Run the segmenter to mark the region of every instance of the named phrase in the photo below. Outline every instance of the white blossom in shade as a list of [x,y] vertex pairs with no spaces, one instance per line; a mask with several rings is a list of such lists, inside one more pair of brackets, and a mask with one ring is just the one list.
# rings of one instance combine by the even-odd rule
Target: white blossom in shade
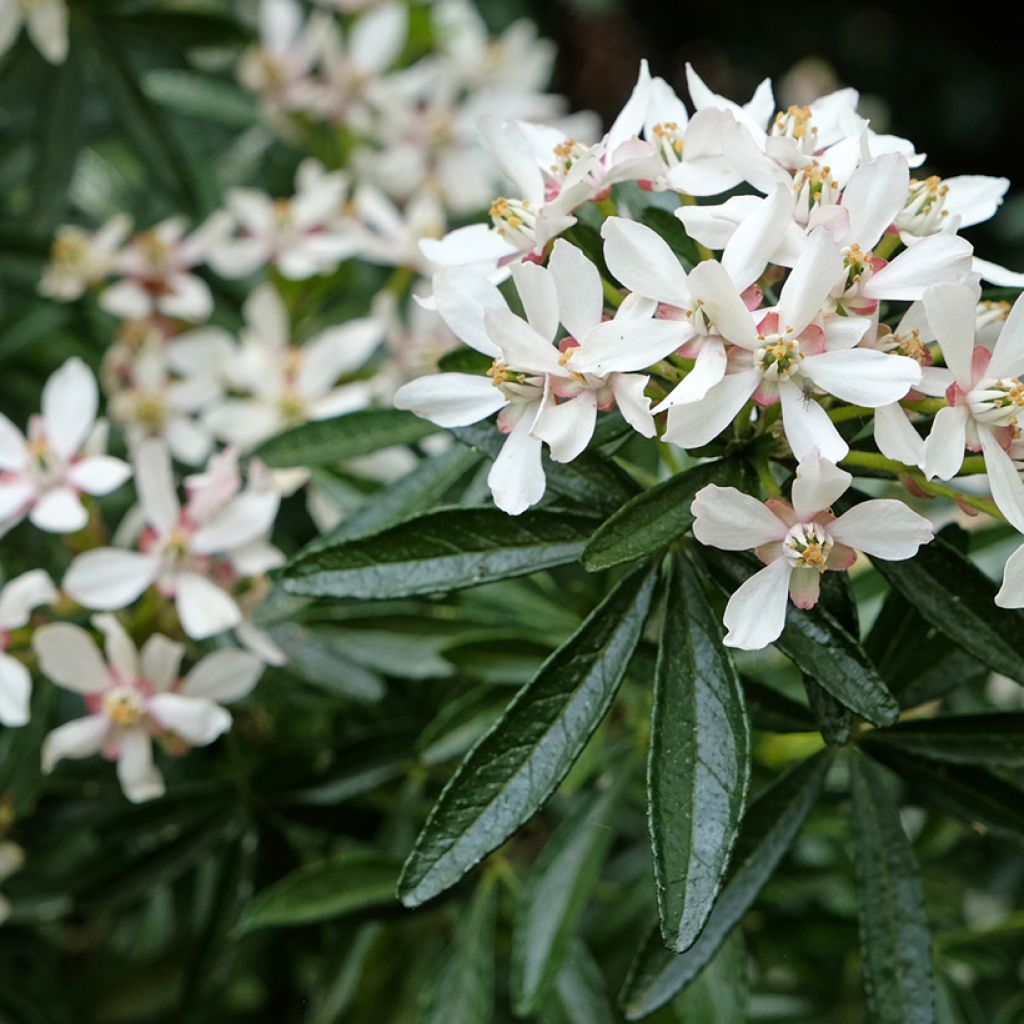
[[280,497],[263,473],[250,471],[249,485],[243,489],[237,467],[237,452],[229,450],[211,462],[211,473],[200,476],[201,486],[185,481],[190,495],[184,508],[179,502],[167,448],[161,440],[148,439],[139,444],[135,456],[136,480],[144,527],[137,539],[137,550],[107,547],[90,550],[74,558],[63,581],[64,592],[85,607],[104,611],[127,607],[152,585],[166,598],[173,598],[183,631],[192,639],[205,639],[235,627],[243,620],[234,592],[239,580],[281,562],[281,555],[265,541],[278,511]]
[[242,309],[247,325],[222,369],[227,387],[236,395],[213,405],[203,420],[220,439],[247,449],[289,427],[313,419],[322,419],[366,407],[374,395],[371,381],[356,380],[338,385],[338,380],[361,369],[382,342],[385,325],[376,317],[359,318],[326,330],[301,345],[292,343],[288,314],[274,285],[267,283],[253,290]]
[[355,253],[358,245],[350,219],[343,212],[350,185],[348,177],[339,171],[327,172],[317,160],[307,159],[298,168],[295,181],[295,193],[292,197],[275,199],[265,193],[249,188],[229,190],[225,201],[233,224],[232,234],[217,240],[208,253],[208,262],[217,273],[229,278],[246,277],[267,266],[275,267],[287,280],[303,280],[320,274],[333,273],[341,263]]
[[792,489],[792,505],[777,497],[763,503],[732,487],[708,485],[699,491],[692,504],[694,536],[703,544],[729,551],[754,550],[766,566],[743,583],[732,595],[725,610],[726,645],[746,650],[758,650],[777,640],[784,628],[788,599],[801,609],[813,608],[818,601],[821,575],[828,570],[846,571],[854,562],[858,551],[885,560],[907,560],[932,539],[932,524],[898,500],[878,499],[863,501],[836,518],[830,507],[849,487],[853,477],[813,452],[800,462]]
[[353,196],[352,213],[357,226],[352,229],[360,258],[381,266],[409,267],[422,273],[429,273],[433,268],[431,263],[423,254],[419,243],[424,239],[437,239],[444,234],[447,218],[443,207],[436,196],[429,190],[424,190],[411,197],[404,208],[400,208],[379,189],[365,181],[358,186]]
[[223,211],[218,211],[190,234],[184,217],[171,218],[136,236],[119,252],[115,268],[121,278],[101,293],[99,302],[102,308],[111,314],[124,320],[142,320],[158,315],[190,322],[205,321],[213,310],[213,300],[208,285],[192,271],[205,261],[210,252],[230,230],[231,218]]
[[[25,854],[22,847],[12,841],[2,841],[0,845],[0,883],[4,882],[7,878],[21,870],[25,862]],[[0,893],[0,926],[8,919],[11,913],[11,906],[9,900]]]
[[28,625],[33,610],[41,605],[52,604],[58,599],[58,593],[46,571],[37,568],[10,580],[0,588],[0,722],[9,727],[25,725],[29,719],[29,703],[31,691],[31,675],[23,663],[8,652],[12,641],[12,632]]
[[40,293],[55,300],[65,302],[77,300],[90,288],[99,284],[107,278],[115,268],[121,247],[129,235],[132,225],[131,219],[125,214],[115,214],[96,233],[71,225],[65,225],[59,228],[51,250],[51,258],[39,287]]
[[65,0],[0,0],[0,56],[12,46],[23,24],[35,47],[49,63],[56,65],[66,61],[69,47],[68,30],[68,10]]
[[869,327],[863,320],[850,335],[848,319],[827,315],[829,296],[844,272],[844,258],[828,231],[818,229],[783,286],[777,309],[764,313],[753,341],[737,339],[729,354],[729,372],[699,400],[671,407],[664,438],[684,448],[698,448],[717,437],[733,420],[750,398],[763,406],[781,402],[784,432],[793,452],[801,460],[817,448],[824,457],[837,462],[847,454],[848,446],[816,398],[821,393],[874,409],[900,400],[921,381],[921,366],[911,358],[848,345]]
[[148,637],[140,652],[113,614],[94,615],[93,624],[105,636],[105,657],[88,632],[77,625],[61,623],[40,627],[32,639],[42,673],[56,684],[83,697],[89,714],[58,727],[46,736],[42,750],[42,769],[49,773],[61,759],[87,757],[97,753],[117,762],[117,775],[126,798],[135,803],[157,798],[164,793],[163,777],[154,762],[152,743],[155,738],[171,754],[182,754],[195,747],[208,745],[231,728],[231,714],[220,705],[242,699],[253,689],[264,668],[259,659],[247,652],[223,649],[203,657],[182,679],[178,676],[185,647],[157,633]]
[[924,469],[928,478],[952,479],[961,468],[966,448],[983,453],[992,497],[1003,514],[1016,529],[1024,533],[1024,484],[1008,450],[1021,432],[1019,418],[1024,407],[1024,384],[1020,379],[1024,371],[1024,300],[1018,298],[992,349],[975,344],[978,287],[964,284],[948,284],[933,287],[924,293],[924,309],[953,380],[945,394],[949,405],[936,413],[924,451]]
[[53,533],[72,533],[86,526],[88,513],[79,495],[104,495],[122,485],[132,473],[129,466],[121,460],[101,453],[105,444],[105,429],[97,421],[98,389],[92,373],[80,359],[72,357],[50,376],[43,388],[41,414],[30,419],[27,439],[7,418],[0,413],[0,536],[27,516],[35,527]]

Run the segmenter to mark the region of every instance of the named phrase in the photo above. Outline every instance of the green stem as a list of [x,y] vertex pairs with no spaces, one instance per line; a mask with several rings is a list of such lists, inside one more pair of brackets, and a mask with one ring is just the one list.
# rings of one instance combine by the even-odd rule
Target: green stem
[[614,308],[618,308],[623,301],[623,297],[619,291],[608,281],[602,279],[602,285],[605,301]]
[[948,405],[947,401],[943,398],[930,398],[919,400],[904,400],[899,404],[905,409],[911,411],[929,414],[936,413]]
[[855,406],[845,406],[828,410],[828,417],[835,423],[853,419],[871,416],[874,410],[865,407]]
[[767,458],[758,458],[755,463],[755,467],[763,493],[768,497],[777,497],[781,496],[781,490],[770,470],[770,466]]
[[889,257],[901,243],[899,235],[895,233],[887,233],[882,238],[878,245],[875,247],[873,255],[883,259],[888,259]]

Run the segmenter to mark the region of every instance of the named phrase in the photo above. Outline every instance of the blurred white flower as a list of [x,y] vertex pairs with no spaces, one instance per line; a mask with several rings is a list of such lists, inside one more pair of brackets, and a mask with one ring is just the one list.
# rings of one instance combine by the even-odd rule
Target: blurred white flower
[[126,214],[115,214],[98,231],[91,233],[72,225],[61,226],[52,245],[51,259],[40,285],[40,293],[58,301],[72,301],[78,298],[89,288],[99,284],[114,270],[120,249],[131,230],[132,222]]
[[62,64],[65,60],[69,50],[68,29],[68,12],[65,0],[0,0],[0,56],[10,48],[22,26],[26,28],[33,43],[46,60],[52,64]]
[[[16,843],[9,841],[2,841],[0,845],[0,884],[9,877],[21,870],[25,862],[25,854],[23,849]],[[11,909],[10,902],[0,893],[0,926],[10,917]]]
[[6,652],[10,645],[12,631],[23,628],[28,624],[33,610],[41,605],[54,603],[59,596],[47,572],[36,568],[9,581],[0,588],[0,722],[9,727],[25,725],[29,720],[29,703],[31,691],[31,675],[23,663]]

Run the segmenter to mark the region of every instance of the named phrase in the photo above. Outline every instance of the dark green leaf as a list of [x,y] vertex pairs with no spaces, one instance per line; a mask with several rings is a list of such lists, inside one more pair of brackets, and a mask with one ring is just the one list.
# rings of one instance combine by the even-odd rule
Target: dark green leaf
[[384,599],[442,592],[535,572],[575,561],[592,529],[594,520],[559,510],[533,509],[513,518],[496,508],[470,509],[448,508],[430,512],[386,529],[370,537],[354,539],[308,555],[301,555],[285,568],[285,589],[292,593],[314,596]]
[[870,743],[893,747],[904,752],[954,764],[997,765],[1019,768],[1024,767],[1024,712],[999,712],[988,714],[966,715],[950,715],[933,718],[905,720],[887,729],[874,731],[865,737]]
[[470,752],[440,796],[404,868],[398,892],[407,906],[417,906],[450,886],[509,837],[545,803],[568,772],[610,706],[644,627],[655,581],[653,574],[637,574],[622,581],[558,650],[541,667],[536,676],[517,695],[502,717]]
[[750,771],[750,736],[741,687],[729,653],[723,645],[721,624],[708,604],[692,564],[680,558],[670,581],[656,671],[648,779],[648,811],[662,936],[669,947],[679,952],[694,944],[718,895],[743,814]]
[[749,993],[746,965],[746,952],[742,932],[735,928],[722,944],[713,958],[681,995],[674,1001],[673,1006],[678,1024],[746,1024]]
[[[810,708],[824,739],[832,745],[845,745],[849,740],[853,726],[853,716],[850,710],[838,701],[812,678],[804,674],[803,681]],[[855,638],[859,636],[859,619],[856,602],[847,573],[828,573],[822,578],[820,600],[823,607]]]
[[671,211],[652,205],[643,210],[640,216],[641,222],[654,230],[665,239],[687,269],[691,268],[704,258],[693,239],[689,236],[682,222]]
[[394,409],[366,409],[326,419],[310,421],[290,429],[264,442],[253,454],[272,468],[336,466],[348,459],[368,454],[393,445],[412,444],[431,434],[438,432],[438,428],[431,423],[408,412]]
[[524,1016],[535,1012],[548,997],[550,987],[562,965],[614,835],[613,823],[629,772],[620,768],[614,784],[593,794],[565,819],[549,840],[531,873],[520,909],[513,941],[512,968],[513,1001],[516,1014]]
[[729,877],[698,940],[685,953],[675,954],[666,949],[657,928],[653,929],[639,952],[624,986],[621,1002],[628,1020],[637,1020],[651,1013],[669,1001],[696,977],[711,960],[732,929],[747,911],[793,841],[821,790],[831,759],[826,750],[785,774],[754,801],[747,810],[732,860]]
[[852,758],[853,827],[855,840],[861,946],[868,1003],[872,1021],[878,1024],[935,1024],[935,996],[930,943],[921,887],[913,852],[900,824],[899,809],[885,785],[880,771],[862,756]]
[[806,707],[771,688],[747,676],[740,676],[745,694],[745,703],[754,728],[779,733],[808,732],[815,728],[815,723]]
[[326,920],[393,901],[399,866],[397,862],[375,851],[348,849],[324,860],[304,865],[255,895],[244,909],[234,930],[236,935],[261,928],[298,925]]
[[581,940],[577,939],[572,943],[568,954],[557,976],[553,992],[543,1008],[541,1020],[548,1024],[616,1024],[617,1018],[608,998],[600,969]]
[[492,364],[493,360],[489,357],[472,349],[461,347],[447,353],[438,360],[438,370],[444,372],[455,372],[477,374],[485,374]]
[[694,522],[690,507],[695,493],[708,483],[737,485],[740,474],[740,464],[730,460],[717,460],[676,475],[638,495],[621,507],[600,526],[584,550],[582,561],[587,570],[596,571],[639,558],[660,550],[685,533]]
[[337,631],[328,626],[309,627],[290,622],[269,626],[266,631],[271,638],[288,656],[286,670],[313,685],[342,697],[371,702],[380,700],[385,692],[380,675],[351,660],[349,646],[344,640],[336,641]]

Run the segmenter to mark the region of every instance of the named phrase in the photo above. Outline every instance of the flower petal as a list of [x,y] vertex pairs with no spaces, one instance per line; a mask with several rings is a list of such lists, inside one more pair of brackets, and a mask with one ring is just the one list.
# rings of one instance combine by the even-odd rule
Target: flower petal
[[180,514],[180,506],[176,491],[170,458],[166,445],[162,440],[153,438],[142,441],[137,448],[135,456],[135,482],[141,504],[148,522],[162,534],[167,534],[178,521]]
[[700,447],[717,437],[732,421],[753,394],[760,380],[760,372],[754,369],[733,374],[728,374],[699,401],[675,406],[669,409],[667,423],[663,438],[685,449]]
[[978,432],[981,443],[992,498],[1009,523],[1019,532],[1024,532],[1024,483],[1010,455],[1004,450],[988,428],[979,424]]
[[709,391],[723,380],[727,369],[727,354],[721,339],[709,335],[700,348],[693,367],[683,380],[668,394],[656,408],[654,412],[659,412],[677,405],[702,400]]
[[488,475],[488,484],[497,507],[510,515],[518,515],[542,499],[546,483],[541,457],[542,453],[542,441],[530,433],[534,416],[527,412],[520,419],[508,436]]
[[87,694],[102,692],[112,684],[111,674],[90,634],[79,626],[67,623],[55,623],[42,626],[35,633],[32,639],[32,645],[39,659],[40,671],[58,685],[78,693]]
[[875,441],[881,453],[888,458],[901,462],[908,466],[922,466],[924,458],[924,440],[913,426],[904,410],[897,402],[876,408],[874,416],[873,433]]
[[183,739],[191,746],[206,746],[230,729],[232,721],[231,714],[211,700],[186,696],[176,693],[165,692],[156,694],[149,700],[149,711],[157,722]]
[[529,325],[539,336],[549,343],[553,342],[558,331],[559,317],[559,299],[553,275],[546,269],[532,262],[520,262],[512,266],[511,272]]
[[909,194],[910,176],[906,159],[898,153],[882,155],[870,163],[862,164],[851,176],[843,192],[842,204],[849,214],[850,224],[847,244],[857,243],[866,252],[872,250],[903,207]]
[[122,460],[108,455],[94,455],[86,458],[72,465],[67,474],[68,481],[78,489],[92,495],[105,495],[119,487],[131,476],[131,466]]
[[601,233],[604,241],[604,255],[609,270],[628,290],[683,309],[690,305],[690,292],[685,271],[667,242],[653,230],[640,223],[611,216],[602,224]]
[[6,583],[0,591],[0,633],[24,627],[29,621],[32,610],[42,605],[54,603],[58,598],[58,593],[48,574],[43,569],[35,569],[22,574]]
[[784,538],[788,527],[761,501],[734,488],[709,484],[698,491],[691,505],[691,511],[694,516],[693,535],[703,544],[731,551],[748,550]]
[[992,357],[985,376],[1000,377],[1016,377],[1024,374],[1024,305],[1023,296],[1018,296],[993,348]]
[[731,596],[726,607],[723,620],[728,632],[723,641],[726,646],[747,650],[759,650],[776,641],[784,629],[788,602],[791,568],[785,558],[779,558],[744,582]]
[[973,249],[970,243],[955,235],[940,233],[922,239],[901,253],[890,263],[874,274],[863,287],[863,294],[866,299],[912,301],[922,297],[926,289],[939,282],[957,282],[970,272]]
[[780,185],[770,196],[760,202],[756,211],[741,222],[725,247],[721,261],[738,291],[742,292],[760,277],[773,254],[781,244],[792,219],[794,202],[791,190]]
[[88,513],[74,490],[69,487],[56,487],[42,494],[32,507],[29,514],[30,521],[39,529],[53,533],[74,533],[86,526],[89,519]]
[[490,378],[467,373],[443,373],[416,379],[400,387],[392,401],[396,408],[410,411],[444,428],[463,426],[485,419],[505,406],[508,401],[503,392],[495,386]]
[[872,499],[854,506],[828,525],[827,529],[833,539],[871,556],[893,561],[913,558],[921,545],[929,543],[934,535],[931,522],[911,510],[904,502],[891,499]]
[[241,621],[241,613],[233,598],[225,591],[210,580],[196,573],[178,573],[175,582],[175,603],[182,629],[191,638],[197,640],[206,639],[233,627]]
[[850,449],[823,408],[813,397],[807,397],[791,380],[779,383],[779,395],[781,400],[784,432],[791,448],[798,460],[802,460],[817,450],[826,460],[837,463],[846,456]]
[[939,343],[946,365],[953,373],[962,388],[969,388],[973,378],[972,363],[975,341],[978,294],[977,288],[962,284],[947,283],[928,288],[923,294],[923,305],[930,327]]
[[205,656],[189,671],[178,692],[190,698],[201,698],[225,704],[240,700],[250,693],[258,681],[264,669],[262,661],[252,653],[234,650],[220,650]]
[[710,330],[726,339],[747,349],[755,349],[757,336],[753,318],[739,294],[737,287],[723,265],[713,260],[705,260],[698,264],[688,275],[688,284],[695,301],[701,304],[701,312],[711,320]]
[[106,745],[111,729],[110,723],[105,715],[96,714],[69,722],[50,732],[45,738],[42,748],[42,771],[48,774],[60,760],[85,758],[98,752]]
[[791,493],[793,507],[799,522],[807,522],[820,512],[829,508],[849,487],[852,482],[851,475],[820,455],[817,451],[812,451],[799,462]]
[[553,374],[557,376],[567,376],[559,361],[559,351],[551,342],[540,335],[525,321],[507,309],[490,309],[485,314],[485,322],[489,335],[499,346],[506,362],[514,370],[531,374]]
[[852,404],[873,408],[899,401],[921,380],[921,367],[917,362],[907,357],[865,348],[829,351],[806,357],[800,370],[824,391]]
[[0,723],[8,727],[19,727],[28,723],[30,716],[29,709],[31,690],[31,676],[28,670],[22,663],[6,653],[0,652]]
[[591,389],[585,389],[570,399],[556,404],[553,400],[546,401],[542,406],[533,424],[532,433],[548,444],[553,461],[564,463],[570,462],[585,450],[593,434],[597,411],[596,393]]
[[667,356],[692,338],[694,329],[687,321],[636,319],[629,317],[618,317],[599,325],[588,333],[578,352],[573,357],[573,367],[581,371],[603,376],[613,372],[629,372],[643,369]]
[[556,287],[561,321],[572,336],[580,341],[594,328],[601,323],[604,303],[600,273],[591,261],[575,246],[559,238],[554,244],[549,264],[550,273]]
[[826,298],[843,275],[843,259],[838,246],[830,233],[823,227],[813,232],[782,289],[779,300],[779,314],[780,326],[798,336],[821,311]]
[[966,406],[940,408],[933,420],[931,430],[924,443],[924,470],[928,480],[937,477],[942,480],[952,479],[958,472],[963,463],[966,444],[966,428],[969,417],[969,411]]
[[113,610],[125,607],[139,597],[156,579],[160,566],[160,558],[114,548],[98,548],[81,554],[74,559],[63,580],[63,588],[72,599],[85,607],[100,610]]
[[1004,608],[1019,608],[1024,607],[1024,545],[1020,545],[1008,559],[1005,565],[1001,587],[995,598],[995,605]]
[[139,803],[162,796],[165,790],[162,776],[154,765],[151,738],[142,728],[132,728],[120,734],[117,773],[124,795],[133,803]]
[[95,422],[98,400],[98,391],[94,375],[80,358],[72,357],[50,376],[43,388],[42,397],[42,416],[48,444],[60,456],[68,458],[77,452],[83,445]]
[[644,393],[649,380],[648,376],[637,374],[622,374],[612,374],[609,380],[617,406],[624,419],[636,430],[645,437],[655,437],[656,429],[650,406],[650,400]]
[[169,690],[177,681],[185,648],[183,644],[171,640],[161,634],[154,634],[149,636],[142,647],[140,657],[141,674],[159,691]]
[[108,665],[126,678],[136,678],[139,674],[139,664],[138,653],[134,644],[123,626],[112,614],[105,613],[92,616],[92,623],[105,637],[105,654]]

